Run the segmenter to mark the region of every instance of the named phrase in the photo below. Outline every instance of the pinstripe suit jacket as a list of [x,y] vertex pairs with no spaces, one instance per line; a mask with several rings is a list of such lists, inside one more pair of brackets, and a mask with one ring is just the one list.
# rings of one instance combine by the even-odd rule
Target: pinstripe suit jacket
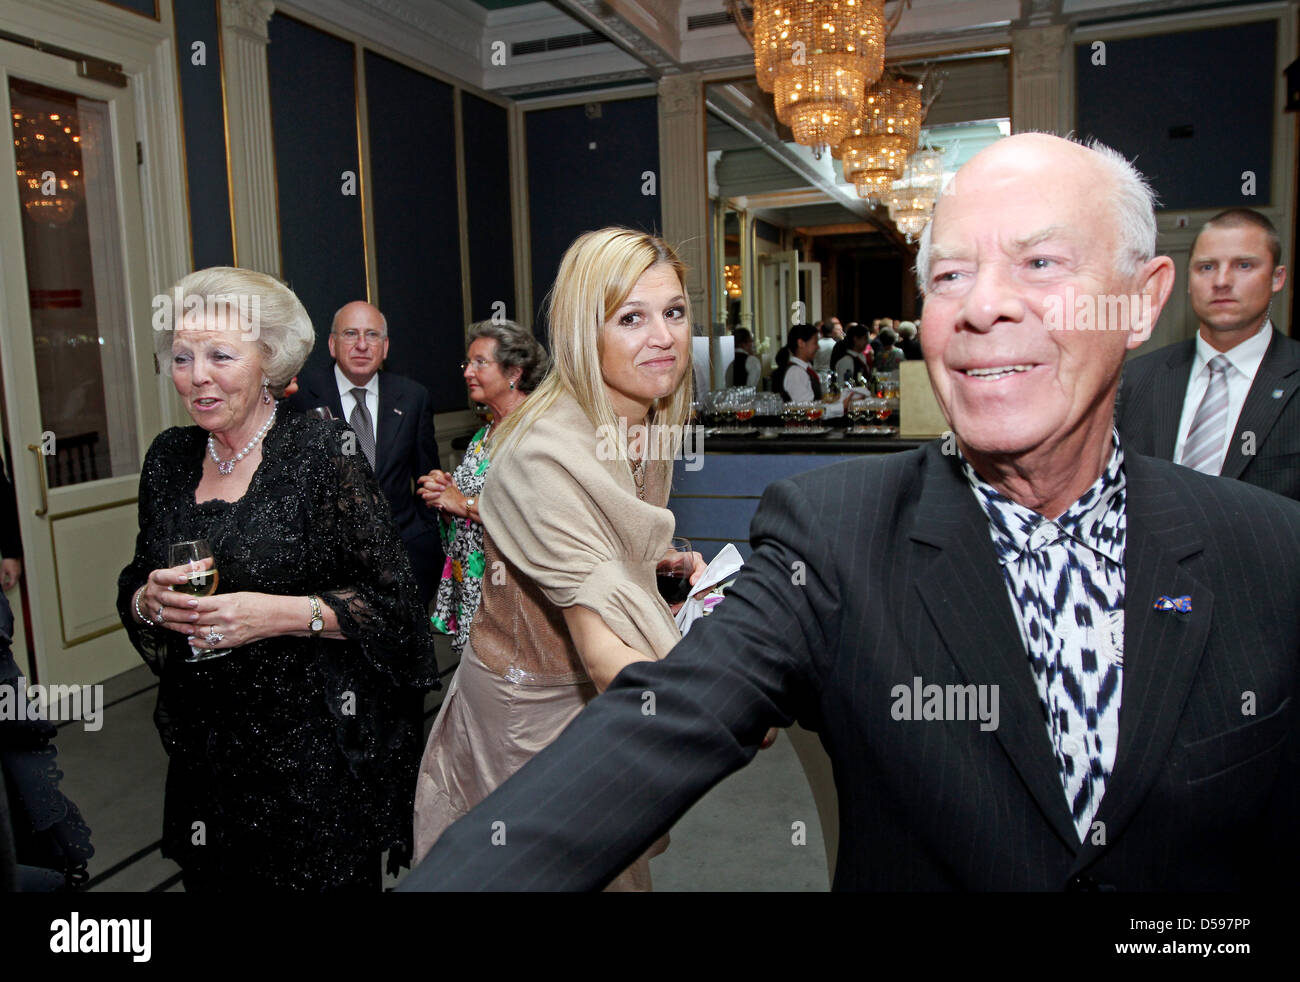
[[[753,557],[726,601],[660,662],[634,662],[546,749],[446,833],[402,889],[595,889],[605,884],[723,777],[751,760],[767,727],[797,721],[818,733],[834,767],[842,834],[834,888],[894,890],[1227,889],[1295,881],[1300,773],[1295,697],[1300,656],[1300,505],[1283,497],[1126,452],[1127,502],[1125,665],[1117,758],[1092,834],[1081,844],[1070,818],[1027,658],[984,518],[956,463],[933,443],[913,451],[832,466],[769,486],[752,524]],[[894,719],[894,689],[920,676],[924,683],[997,685],[1000,726],[986,733],[977,721]],[[1160,595],[1191,597],[1190,612],[1153,610]]]
[[[1300,343],[1273,329],[1271,340],[1241,410],[1221,474],[1300,500],[1300,347]],[[1193,337],[1126,362],[1115,418],[1127,450],[1172,460],[1197,343]],[[1245,438],[1246,433],[1254,433],[1253,441]]]

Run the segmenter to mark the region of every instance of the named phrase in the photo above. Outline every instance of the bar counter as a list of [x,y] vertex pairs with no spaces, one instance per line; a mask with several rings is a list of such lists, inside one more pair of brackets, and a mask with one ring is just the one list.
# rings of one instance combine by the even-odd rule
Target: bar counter
[[923,444],[923,440],[876,436],[849,436],[844,429],[833,429],[830,433],[820,436],[779,436],[773,437],[749,436],[705,435],[703,443],[704,453],[751,454],[792,454],[835,455],[869,453],[891,453],[915,448]]
[[680,459],[675,462],[673,488],[668,506],[677,519],[675,535],[689,539],[694,548],[710,560],[727,542],[733,543],[747,560],[750,553],[748,539],[749,525],[765,488],[772,483],[816,468],[859,459],[865,454],[894,453],[922,446],[926,440],[876,436],[848,436],[843,427],[832,426],[830,433],[818,436],[759,436],[703,435],[702,451],[695,460]]

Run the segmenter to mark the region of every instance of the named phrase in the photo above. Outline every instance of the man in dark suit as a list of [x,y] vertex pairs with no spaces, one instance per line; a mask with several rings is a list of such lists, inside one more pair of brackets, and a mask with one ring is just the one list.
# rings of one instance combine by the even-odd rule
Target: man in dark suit
[[1115,416],[1127,448],[1180,463],[1208,473],[1238,479],[1300,500],[1300,343],[1281,334],[1270,322],[1270,301],[1283,288],[1288,270],[1281,263],[1279,235],[1267,217],[1251,209],[1229,209],[1209,220],[1195,239],[1189,259],[1188,294],[1200,325],[1196,336],[1131,360],[1125,367]]
[[335,418],[348,421],[356,433],[358,450],[366,456],[392,509],[393,517],[409,554],[426,606],[435,594],[444,561],[434,516],[413,493],[413,480],[440,467],[430,395],[420,383],[388,371],[380,371],[390,349],[386,321],[379,309],[360,300],[346,304],[334,316],[328,343],[333,364],[324,370],[306,371],[298,378],[299,390],[287,399],[290,407],[304,412],[325,405]]
[[[818,733],[834,767],[841,822],[835,889],[926,890],[1213,890],[1295,882],[1300,836],[1297,682],[1300,657],[1300,504],[1131,452],[1115,437],[1111,418],[1124,353],[1146,337],[1173,285],[1173,262],[1154,255],[1156,231],[1151,190],[1119,154],[1037,133],[1003,139],[968,162],[944,191],[921,242],[917,268],[926,299],[921,334],[930,380],[957,439],[814,471],[769,486],[751,527],[752,557],[724,602],[661,661],[632,661],[553,743],[444,834],[401,889],[594,889],[606,883],[724,776],[752,759],[768,726],[799,723]],[[1108,330],[1053,329],[1053,313],[1120,295],[1140,298]]]

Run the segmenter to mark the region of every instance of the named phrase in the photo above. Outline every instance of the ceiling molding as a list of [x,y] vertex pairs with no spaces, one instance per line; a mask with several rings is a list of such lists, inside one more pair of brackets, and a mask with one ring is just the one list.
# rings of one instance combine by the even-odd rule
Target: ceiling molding
[[675,52],[669,52],[658,42],[614,11],[605,0],[552,0],[560,9],[592,30],[598,32],[645,64],[655,78],[680,68]]
[[[397,0],[358,0],[360,5],[370,7],[391,19],[414,28],[424,35],[433,38],[465,55],[477,60],[481,55],[481,33],[483,25],[450,8],[445,8],[446,13],[435,18],[423,12],[417,6]],[[314,0],[313,7],[320,1]]]
[[[313,18],[334,24],[351,33],[394,51],[442,76],[456,79],[479,88],[484,88],[480,43],[481,27],[440,3],[436,19],[427,12],[427,8],[394,0],[310,0],[310,7],[304,2],[303,7]],[[285,13],[292,13],[293,3],[285,3]]]
[[605,89],[611,86],[625,86],[630,83],[641,82],[653,85],[653,81],[644,68],[625,71],[608,72],[597,75],[586,75],[511,85],[490,89],[495,94],[523,100],[533,97],[539,97],[569,89],[580,90],[591,89],[593,96],[600,94],[599,90]]
[[787,166],[804,185],[823,191],[834,201],[865,221],[888,232],[863,200],[857,197],[852,188],[845,189],[835,181],[830,158],[814,159],[808,148],[786,144],[766,122],[756,106],[733,86],[712,86],[706,90],[706,104],[708,109],[733,128],[751,136],[761,149]]
[[813,226],[797,226],[792,230],[802,236],[811,238],[816,237],[846,235],[878,235],[880,230],[876,226],[865,223],[846,223],[844,224],[837,224]]

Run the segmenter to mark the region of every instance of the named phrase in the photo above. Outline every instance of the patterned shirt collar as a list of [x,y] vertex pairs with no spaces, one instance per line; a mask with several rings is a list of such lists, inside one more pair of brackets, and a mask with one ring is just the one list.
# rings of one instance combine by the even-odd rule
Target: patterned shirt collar
[[979,477],[965,457],[958,452],[964,474],[989,522],[999,561],[1004,565],[1015,561],[1028,549],[1036,549],[1064,535],[1119,564],[1123,563],[1124,541],[1122,526],[1107,518],[1124,511],[1126,482],[1123,466],[1123,453],[1118,432],[1113,430],[1113,451],[1106,469],[1093,485],[1064,513],[1053,521],[1010,499]]

